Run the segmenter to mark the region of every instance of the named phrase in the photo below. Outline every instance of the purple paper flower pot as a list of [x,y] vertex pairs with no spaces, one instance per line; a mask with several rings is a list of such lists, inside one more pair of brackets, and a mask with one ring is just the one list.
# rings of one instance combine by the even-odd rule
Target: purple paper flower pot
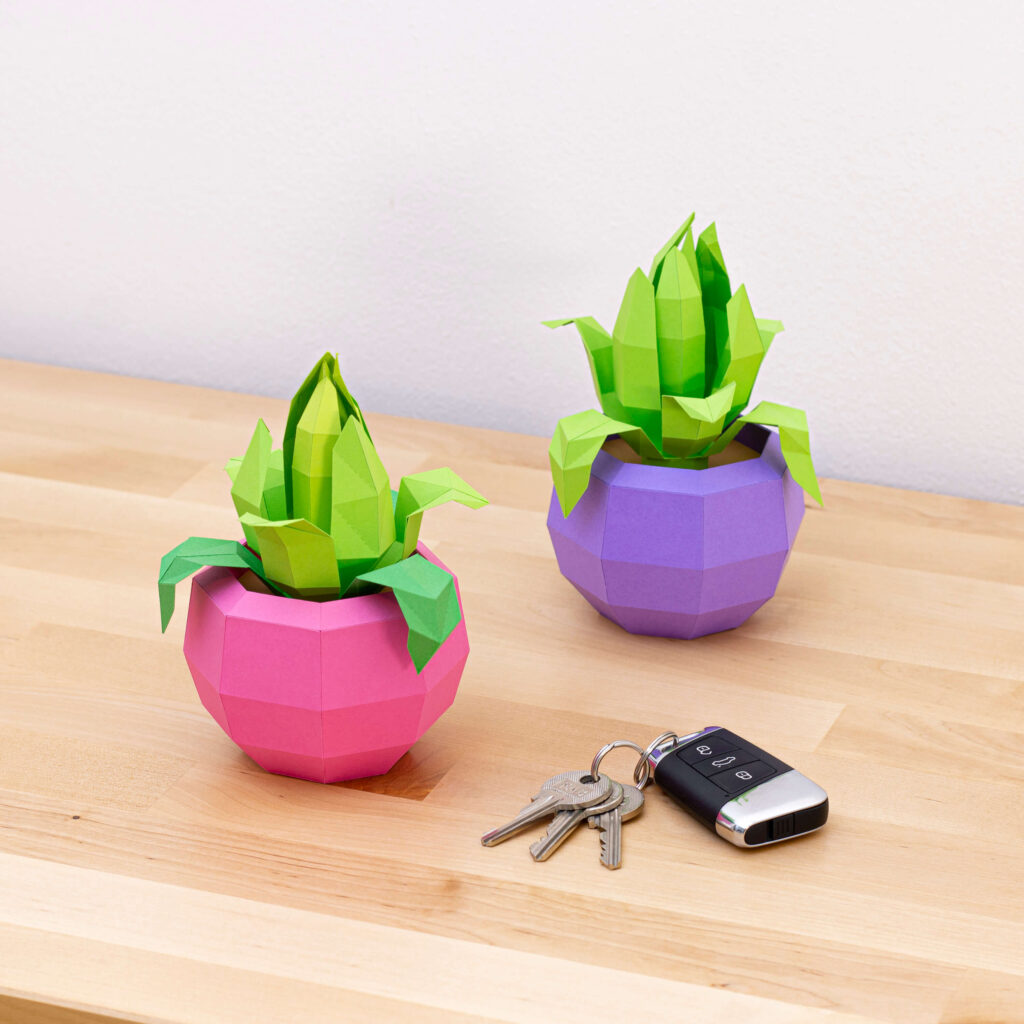
[[[408,628],[393,592],[385,592],[320,603],[249,591],[239,580],[241,570],[215,567],[194,576],[183,648],[200,700],[227,735],[260,766],[270,772],[326,783],[386,773],[452,703],[470,650],[463,618],[419,674],[407,650]],[[441,562],[421,543],[419,553],[439,566]]]
[[758,425],[745,425],[736,439],[761,454],[756,458],[699,470],[625,463],[602,449],[595,460],[587,492],[566,519],[553,492],[547,523],[560,570],[596,610],[632,633],[681,638],[693,638],[737,627],[773,596],[804,516],[804,494],[787,469],[776,434]]

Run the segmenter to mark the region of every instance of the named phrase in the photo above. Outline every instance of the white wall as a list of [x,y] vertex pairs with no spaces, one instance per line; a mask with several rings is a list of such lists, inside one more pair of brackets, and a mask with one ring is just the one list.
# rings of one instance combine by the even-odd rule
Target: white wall
[[1020,3],[928,3],[528,2],[503,3],[37,2],[0,2],[0,354],[286,396],[323,349],[339,350],[348,380],[367,408],[547,434],[559,416],[594,404],[583,353],[573,332],[548,333],[540,318],[589,313],[611,326],[626,279],[695,207],[699,226],[716,218],[734,283],[746,282],[757,313],[786,321],[754,395],[807,408],[818,467],[823,474],[1008,501],[1024,501],[1024,446],[1020,441],[1024,315],[1024,100]]

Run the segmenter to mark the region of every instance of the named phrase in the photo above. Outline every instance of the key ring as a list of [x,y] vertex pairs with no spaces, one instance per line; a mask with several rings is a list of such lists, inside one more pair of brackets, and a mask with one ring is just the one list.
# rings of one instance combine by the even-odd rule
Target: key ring
[[647,754],[640,745],[630,740],[616,740],[605,745],[596,754],[591,764],[590,774],[595,780],[599,778],[599,766],[604,757],[613,750],[622,747],[627,747],[642,755],[642,759],[634,770],[634,780],[638,789],[642,790],[650,780],[650,767],[647,761]]
[[641,791],[649,782],[651,778],[650,759],[653,753],[664,744],[677,741],[679,737],[674,732],[668,731],[661,734],[654,740],[641,753],[641,757],[636,766],[633,774],[634,782]]

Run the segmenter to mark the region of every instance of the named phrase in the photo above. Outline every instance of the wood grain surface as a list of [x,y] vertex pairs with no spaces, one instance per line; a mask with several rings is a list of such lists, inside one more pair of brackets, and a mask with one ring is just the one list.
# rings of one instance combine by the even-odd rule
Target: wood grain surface
[[[284,401],[12,362],[0,362],[0,1021],[20,1024],[131,1021],[183,1024],[624,1020],[1001,1024],[1024,1021],[1024,509],[826,479],[826,510],[810,507],[777,596],[739,630],[690,642],[633,637],[597,615],[558,574],[544,524],[550,488],[545,439],[369,414],[372,431],[391,476],[449,464],[493,502],[479,513],[449,505],[426,515],[422,537],[460,577],[472,652],[456,703],[388,776],[327,787],[266,775],[234,747],[199,703],[181,652],[186,594],[166,636],[160,633],[155,578],[160,555],[189,535],[237,535],[223,462],[242,453],[258,415],[281,437]],[[822,833],[759,851],[740,851],[711,835],[650,786],[645,814],[624,828],[624,869],[601,869],[595,833],[577,834],[546,864],[531,862],[525,837],[485,850],[478,836],[516,811],[551,772],[585,766],[603,742],[723,723],[803,770],[829,791],[833,816]],[[608,765],[626,773],[632,762],[623,752]]]

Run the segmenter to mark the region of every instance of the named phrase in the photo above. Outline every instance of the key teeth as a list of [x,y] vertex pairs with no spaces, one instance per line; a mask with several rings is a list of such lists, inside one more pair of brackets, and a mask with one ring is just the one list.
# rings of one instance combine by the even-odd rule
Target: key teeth
[[536,860],[541,860],[541,854],[544,853],[544,839],[539,839],[529,844],[529,855]]
[[[602,865],[611,870],[615,870],[621,867],[621,844],[619,847],[617,861],[615,858],[616,852],[612,847],[612,829],[606,828],[600,832],[601,850],[601,855],[600,860]],[[621,843],[621,832],[619,835],[619,843]]]

